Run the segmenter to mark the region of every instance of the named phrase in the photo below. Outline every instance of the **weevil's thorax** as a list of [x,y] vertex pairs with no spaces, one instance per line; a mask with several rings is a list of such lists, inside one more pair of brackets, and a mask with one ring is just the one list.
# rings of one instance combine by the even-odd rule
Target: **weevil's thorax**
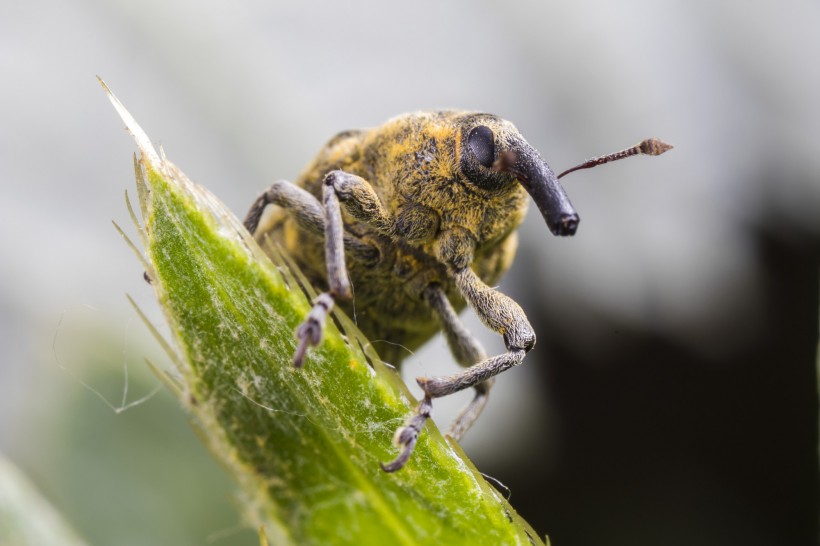
[[470,165],[462,159],[464,142],[471,129],[479,125],[489,126],[500,142],[517,131],[511,124],[492,115],[458,111],[435,111],[409,114],[395,118],[382,126],[369,131],[363,139],[360,159],[364,172],[358,173],[370,182],[397,220],[399,235],[410,244],[428,246],[442,233],[452,229],[466,230],[474,239],[478,247],[500,241],[521,223],[528,204],[528,195],[510,174],[495,172],[487,184],[478,185],[470,177]]

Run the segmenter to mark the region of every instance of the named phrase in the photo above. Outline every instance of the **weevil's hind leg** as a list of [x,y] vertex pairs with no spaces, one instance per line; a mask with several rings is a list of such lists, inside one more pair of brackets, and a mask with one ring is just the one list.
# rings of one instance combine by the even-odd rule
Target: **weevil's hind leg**
[[[464,326],[443,290],[437,285],[431,285],[424,291],[424,298],[439,318],[443,332],[450,348],[457,362],[462,366],[466,368],[485,360],[487,356],[485,351],[477,339]],[[474,386],[475,394],[473,398],[466,407],[462,409],[449,428],[448,435],[459,441],[465,432],[471,428],[483,410],[488,400],[490,388],[494,382],[494,378],[490,378]]]

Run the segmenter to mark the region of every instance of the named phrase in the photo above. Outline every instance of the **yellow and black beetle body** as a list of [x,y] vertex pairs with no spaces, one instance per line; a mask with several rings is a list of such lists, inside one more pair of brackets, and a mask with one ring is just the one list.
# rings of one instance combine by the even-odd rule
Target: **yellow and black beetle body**
[[[342,132],[330,140],[295,182],[277,181],[254,202],[244,223],[257,240],[270,239],[288,252],[314,286],[325,292],[315,300],[313,309],[297,332],[299,344],[293,363],[300,367],[309,345],[319,344],[323,323],[332,306],[339,302],[388,363],[396,364],[441,329],[457,361],[467,369],[448,377],[416,379],[426,394],[415,414],[397,431],[396,440],[403,451],[395,461],[382,467],[389,472],[401,468],[410,456],[419,433],[432,409],[432,399],[472,387],[477,395],[455,421],[449,433],[458,439],[470,426],[484,407],[493,376],[519,363],[535,343],[535,334],[519,305],[492,287],[510,266],[516,249],[516,229],[524,218],[531,195],[554,235],[574,235],[579,219],[554,173],[511,123],[490,114],[455,111],[432,111],[401,115],[374,129]],[[486,326],[504,336],[507,352],[490,358],[460,322],[456,313],[469,303]],[[650,141],[661,147],[648,151],[636,148],[582,164],[579,169],[641,152],[656,155],[667,149],[658,141]]]
[[[445,265],[437,259],[435,246],[456,239],[465,238],[470,255],[463,256],[481,280],[490,285],[495,284],[511,264],[516,246],[516,228],[522,220],[529,203],[526,191],[512,180],[487,189],[470,181],[460,167],[463,126],[488,122],[510,131],[498,118],[454,112],[424,112],[395,118],[381,127],[367,131],[348,131],[335,136],[294,183],[321,201],[324,176],[337,169],[358,176],[369,183],[382,205],[393,219],[393,223],[378,229],[342,210],[345,233],[361,242],[363,247],[348,251],[346,265],[353,284],[356,324],[371,341],[385,340],[390,343],[377,344],[380,355],[394,366],[441,328],[430,307],[422,298],[423,290],[432,283],[440,286],[459,311],[465,306]],[[289,210],[278,207],[256,232],[257,237],[265,235],[280,244],[317,288],[328,289],[323,231],[306,230]],[[352,302],[342,302],[349,316],[354,316]]]

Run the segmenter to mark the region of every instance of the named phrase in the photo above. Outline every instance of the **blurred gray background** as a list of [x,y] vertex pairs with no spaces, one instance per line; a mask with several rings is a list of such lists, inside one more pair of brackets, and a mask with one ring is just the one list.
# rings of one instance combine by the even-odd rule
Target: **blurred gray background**
[[[257,193],[275,178],[293,178],[326,140],[341,129],[376,125],[403,111],[447,107],[490,111],[511,120],[557,171],[655,135],[677,146],[663,158],[639,158],[570,175],[564,183],[583,221],[572,240],[553,239],[536,212],[524,223],[518,259],[500,287],[523,305],[540,338],[525,365],[501,376],[484,417],[463,443],[479,469],[510,486],[513,506],[559,546],[598,544],[815,544],[817,540],[817,260],[820,237],[820,64],[820,3],[809,1],[742,1],[411,2],[30,0],[2,5],[0,34],[0,452],[20,466],[81,534],[94,544],[254,544],[254,533],[244,531],[231,503],[233,486],[199,444],[169,393],[161,391],[141,405],[116,414],[85,383],[119,407],[128,370],[128,403],[150,393],[157,383],[144,368],[142,355],[166,362],[125,300],[130,293],[157,324],[163,321],[135,258],[111,225],[112,219],[132,233],[122,194],[133,187],[132,142],[94,78],[100,74],[168,157],[242,216]],[[405,366],[405,379],[453,371],[444,343],[438,337]],[[443,427],[466,397],[436,404],[436,418]],[[504,347],[469,315],[467,321],[493,351]]]

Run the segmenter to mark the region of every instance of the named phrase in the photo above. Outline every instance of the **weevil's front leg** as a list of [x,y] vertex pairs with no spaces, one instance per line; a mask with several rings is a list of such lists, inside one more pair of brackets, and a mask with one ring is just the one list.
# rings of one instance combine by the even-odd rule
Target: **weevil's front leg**
[[335,297],[350,297],[350,286],[344,263],[343,247],[344,243],[341,214],[335,192],[327,189],[327,184],[323,184],[323,207],[313,195],[301,188],[287,181],[281,180],[273,183],[252,205],[244,221],[244,225],[257,240],[262,240],[266,231],[266,226],[260,225],[266,208],[270,205],[277,205],[289,211],[300,228],[317,234],[324,233],[326,242],[326,251],[329,291],[321,294],[314,300],[312,308],[304,322],[296,329],[298,343],[293,360],[294,366],[299,367],[303,364],[308,346],[315,346],[320,342],[322,331],[326,318],[333,306]]
[[[359,196],[351,194],[349,187],[370,186],[361,179],[340,171],[333,171],[325,177],[322,187],[322,204],[307,191],[286,181],[277,181],[265,192],[259,196],[250,209],[244,221],[246,227],[258,240],[264,236],[264,226],[260,226],[266,206],[273,204],[280,206],[290,211],[300,228],[316,233],[324,233],[328,291],[319,295],[313,302],[313,306],[306,319],[296,330],[298,344],[294,357],[294,365],[298,367],[303,364],[308,347],[317,345],[320,341],[324,324],[336,298],[350,298],[352,292],[345,264],[344,249],[355,253],[362,259],[367,259],[377,252],[373,247],[355,238],[345,235],[341,216],[340,197],[347,203]],[[355,202],[351,208],[358,212],[360,208]],[[358,180],[350,183],[350,177]],[[377,211],[383,213],[380,204]],[[369,189],[374,199],[375,194]]]
[[[454,424],[455,434],[462,434],[475,420],[486,402],[489,383],[493,377],[522,362],[527,352],[535,345],[535,335],[522,309],[510,298],[484,284],[468,265],[473,261],[474,241],[467,232],[456,229],[439,236],[436,249],[438,259],[447,266],[455,281],[459,291],[473,308],[486,326],[503,335],[508,352],[486,359],[480,346],[475,343],[457,321],[444,319],[445,336],[456,338],[456,358],[466,360],[480,356],[479,360],[463,371],[447,376],[433,378],[417,377],[417,382],[426,394],[416,414],[397,432],[396,439],[404,449],[397,459],[388,465],[382,465],[384,470],[393,471],[400,469],[407,460],[415,445],[419,427],[418,422],[424,423],[422,409],[429,416],[432,399],[444,396],[472,387],[477,389],[477,397],[459,416]],[[430,305],[438,305],[447,316],[446,304],[439,300]]]
[[486,403],[489,389],[494,376],[522,362],[528,349],[519,349],[510,347],[506,353],[485,359],[461,372],[448,376],[432,378],[417,377],[417,382],[424,391],[425,395],[416,412],[396,433],[395,441],[403,450],[392,463],[380,465],[384,471],[393,472],[403,467],[414,449],[418,436],[432,409],[432,399],[450,394],[472,387],[476,389],[476,396],[457,418],[450,431],[450,435],[461,435],[474,423]]
[[319,295],[314,301],[314,305],[304,322],[297,328],[296,335],[298,342],[297,350],[294,356],[294,366],[299,367],[303,364],[308,346],[316,346],[320,342],[325,321],[337,298],[349,299],[352,295],[350,282],[345,264],[344,249],[344,229],[339,200],[333,185],[335,175],[332,171],[325,177],[322,189],[322,196],[324,213],[325,254],[327,273],[328,291]]
[[[534,345],[535,336],[521,308],[511,299],[485,285],[468,267],[454,274],[458,289],[488,327],[503,334],[508,351],[503,354],[484,359],[458,373],[448,376],[432,378],[418,377],[417,382],[425,393],[423,406],[430,407],[432,399],[444,396],[472,387],[476,389],[476,396],[454,422],[453,431],[456,435],[462,434],[472,425],[486,403],[488,391],[494,376],[522,362],[526,353]],[[394,466],[400,461],[406,461],[415,443],[415,438],[389,469],[396,470],[402,465]],[[403,434],[405,429],[412,428],[412,421],[397,433]]]
[[422,428],[430,416],[432,409],[432,398],[425,396],[420,403],[413,416],[409,418],[405,424],[397,430],[394,436],[394,443],[403,448],[398,457],[389,463],[380,463],[382,470],[389,473],[394,472],[400,469],[405,465],[413,451]]
[[359,176],[339,170],[329,172],[325,179],[325,187],[331,188],[348,213],[359,221],[367,224],[383,235],[390,236],[394,233],[394,220],[385,209],[370,183]]
[[463,371],[449,376],[433,378],[417,378],[417,382],[430,398],[445,396],[476,385],[523,362],[525,354],[535,345],[535,334],[520,306],[507,296],[489,287],[481,281],[469,267],[454,273],[457,288],[476,312],[483,323],[491,329],[502,334],[507,348],[507,352],[484,360]]
[[466,230],[452,229],[440,236],[437,242],[436,251],[438,259],[448,267],[458,290],[476,312],[482,322],[490,329],[503,335],[507,349],[506,353],[485,359],[460,372],[450,376],[434,378],[416,378],[426,395],[432,398],[444,396],[476,385],[522,362],[525,355],[535,344],[535,334],[521,307],[512,299],[488,286],[475,274],[469,266],[473,260],[475,244],[472,236]]
[[381,232],[388,230],[390,224],[388,216],[371,186],[362,178],[337,169],[327,174],[324,179],[322,189],[324,216],[325,253],[329,291],[322,294],[314,300],[314,305],[306,320],[297,330],[298,345],[293,364],[298,367],[302,365],[308,345],[315,346],[320,342],[324,323],[337,298],[350,299],[352,294],[350,282],[345,264],[344,252],[345,248],[344,229],[340,203],[343,203],[350,214],[360,221],[367,223]]
[[[462,324],[443,290],[437,285],[430,285],[423,292],[424,299],[439,317],[443,332],[450,348],[457,362],[465,368],[486,359],[486,353],[480,344]],[[410,457],[422,428],[431,415],[432,407],[432,397],[425,395],[415,412],[396,432],[393,442],[403,449],[398,457],[388,464],[381,464],[382,469],[387,472],[393,472],[402,468]],[[452,424],[448,434],[457,440],[471,427],[486,404],[493,379],[491,378],[475,385],[476,394],[471,402],[461,411]]]
[[[443,332],[450,348],[457,362],[462,366],[466,368],[485,360],[487,355],[480,343],[463,325],[442,288],[437,285],[431,285],[425,290],[424,295],[425,300],[439,317]],[[475,393],[474,397],[455,419],[448,430],[448,434],[458,441],[477,419],[488,401],[489,391],[495,379],[491,378],[474,385]]]

